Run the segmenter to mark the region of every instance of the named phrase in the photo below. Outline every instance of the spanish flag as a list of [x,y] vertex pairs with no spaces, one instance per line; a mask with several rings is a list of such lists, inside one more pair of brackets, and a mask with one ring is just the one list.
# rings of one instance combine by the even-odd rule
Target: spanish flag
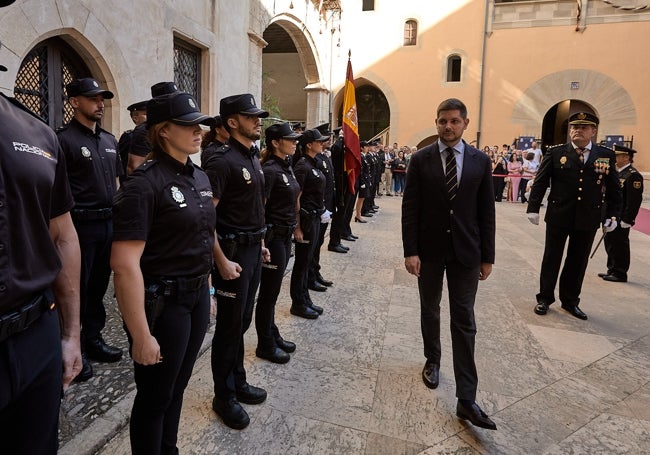
[[360,139],[359,139],[357,111],[354,82],[352,68],[349,54],[344,92],[343,115],[343,122],[342,126],[344,146],[344,164],[348,179],[349,190],[351,194],[355,194],[355,182],[360,174],[361,166]]

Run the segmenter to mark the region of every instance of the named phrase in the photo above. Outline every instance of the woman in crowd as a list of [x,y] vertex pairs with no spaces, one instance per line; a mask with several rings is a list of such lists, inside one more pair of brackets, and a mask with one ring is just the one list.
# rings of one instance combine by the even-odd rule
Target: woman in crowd
[[[354,218],[355,222],[364,223],[368,223],[362,217],[362,206],[363,208],[365,198],[370,197],[373,193],[371,182],[372,182],[371,165],[367,155],[368,153],[368,141],[361,141],[361,169],[359,177],[359,183],[358,196],[355,207],[355,214]],[[370,214],[365,214],[368,216],[373,216]]]
[[526,195],[528,182],[534,178],[538,169],[539,165],[537,161],[535,161],[535,152],[528,152],[525,158],[523,165],[522,177],[520,182],[519,189],[519,193],[520,199],[522,203],[526,203],[527,199]]
[[397,195],[402,196],[404,187],[407,164],[405,159],[403,151],[399,151],[397,157],[393,160],[392,167],[394,187],[393,190],[394,194]]
[[270,253],[270,262],[263,264],[255,317],[255,322],[258,339],[256,355],[275,363],[287,363],[290,359],[289,353],[295,351],[297,345],[282,338],[274,319],[275,307],[291,252],[291,239],[296,226],[296,218],[297,204],[300,188],[291,166],[291,158],[296,152],[296,142],[301,135],[293,131],[289,123],[273,124],[265,130],[266,148],[262,155],[262,167],[265,179],[265,218],[267,229],[265,245]]
[[494,176],[493,179],[493,183],[495,194],[495,201],[500,202],[502,201],[505,184],[505,176],[507,173],[507,163],[504,158],[504,157],[499,154],[498,151],[492,150],[492,167]]
[[210,183],[204,172],[192,163],[189,156],[200,151],[202,132],[200,124],[212,125],[214,119],[199,112],[191,95],[180,91],[151,99],[147,105],[147,124],[149,140],[153,148],[148,161],[135,170],[116,194],[113,210],[114,236],[111,259],[117,300],[127,330],[137,390],[130,420],[131,451],[136,455],[179,453],[176,445],[183,395],[208,326],[210,306],[208,276],[213,262],[215,235],[215,215]]
[[518,155],[513,152],[507,165],[507,167],[509,182],[508,195],[507,200],[509,201],[516,202],[518,198],[519,185],[521,180],[521,176],[523,169],[523,165],[518,159]]
[[324,212],[325,175],[316,167],[315,156],[323,151],[323,143],[330,139],[322,136],[316,128],[304,132],[300,140],[302,156],[294,166],[294,172],[301,189],[299,198],[297,224],[294,234],[295,244],[295,258],[291,278],[290,292],[292,303],[290,312],[294,315],[309,319],[315,319],[324,311],[321,307],[313,304],[309,294],[308,285],[308,271],[319,234],[321,216]]

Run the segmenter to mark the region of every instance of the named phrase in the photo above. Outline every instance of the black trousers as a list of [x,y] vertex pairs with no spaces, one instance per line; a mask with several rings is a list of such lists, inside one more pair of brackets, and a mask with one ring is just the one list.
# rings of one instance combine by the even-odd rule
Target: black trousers
[[324,242],[324,239],[329,223],[320,223],[319,228],[319,233],[313,254],[308,273],[308,282],[315,281],[319,273],[321,268],[320,263],[320,256],[321,248]]
[[495,195],[495,201],[501,202],[503,198],[503,193],[505,186],[505,182],[504,177],[493,177],[493,184]]
[[546,233],[545,246],[540,275],[540,291],[536,296],[537,301],[549,305],[555,301],[554,292],[560,270],[565,245],[568,239],[567,253],[560,277],[559,288],[559,298],[563,305],[571,307],[579,305],[580,299],[580,294],[589,257],[590,250],[596,231],[575,230],[553,226],[546,223]]
[[58,424],[60,404],[62,392],[62,356],[58,314],[55,309],[46,312],[27,329],[11,336],[0,343],[0,442],[2,453],[21,455],[56,455],[58,447]]
[[[310,266],[319,235],[320,225],[320,218],[314,218],[302,223],[303,233],[303,239],[310,243],[295,243],[295,250],[294,263],[291,276],[290,287],[290,294],[293,305],[305,305],[311,301],[308,289],[308,275]],[[309,225],[309,232],[304,228]]]
[[442,257],[422,262],[418,282],[421,312],[421,328],[423,337],[424,353],[427,360],[439,364],[441,356],[440,331],[440,306],[443,284],[443,277],[446,273],[449,298],[454,373],[456,385],[456,398],[475,401],[478,379],[474,358],[476,327],[474,315],[474,307],[480,267],[465,267],[450,253]]
[[244,335],[251,323],[253,315],[255,298],[261,277],[261,247],[260,243],[245,245],[239,245],[233,261],[238,263],[242,269],[239,278],[232,280],[224,280],[219,274],[214,285],[217,304],[217,311],[215,331],[212,343],[211,362],[215,395],[224,402],[235,396],[235,390],[241,388],[247,383],[246,374],[243,363],[244,355]]
[[345,203],[343,216],[343,220],[341,224],[341,232],[342,236],[347,236],[352,235],[351,226],[351,221],[354,214],[356,201],[357,199],[358,187],[357,189],[357,193],[353,194],[348,192],[344,197]]
[[81,268],[80,305],[82,336],[82,351],[85,341],[99,337],[105,325],[106,319],[106,312],[104,306],[103,299],[109,284],[111,271],[110,264],[111,247],[113,234],[112,220],[86,220],[82,221],[76,220],[74,223],[79,239],[81,254]]
[[518,193],[517,193],[521,202],[523,203],[527,202],[525,195],[527,185],[530,179],[526,179],[522,177],[520,180],[519,188],[518,189]]
[[630,228],[621,228],[619,225],[615,230],[605,235],[604,240],[605,248],[608,255],[607,262],[607,273],[620,278],[627,279],[627,275],[630,265],[630,245],[629,238]]
[[277,347],[276,340],[280,338],[280,334],[274,318],[277,299],[280,292],[285,271],[290,257],[291,249],[291,237],[290,235],[285,238],[274,238],[265,245],[270,250],[271,262],[262,264],[260,286],[255,312],[255,323],[258,339],[258,348],[270,348]]
[[333,246],[340,244],[344,229],[344,212],[345,206],[341,207],[336,207],[331,219],[331,223],[329,240],[328,245]]
[[155,324],[153,334],[160,346],[162,362],[154,365],[145,366],[134,362],[134,375],[137,391],[132,410],[130,422],[130,437],[132,454],[178,454],[176,443],[184,391],[188,383],[208,326],[210,307],[209,289],[207,283],[198,290],[181,290],[177,294],[166,297],[164,309]]

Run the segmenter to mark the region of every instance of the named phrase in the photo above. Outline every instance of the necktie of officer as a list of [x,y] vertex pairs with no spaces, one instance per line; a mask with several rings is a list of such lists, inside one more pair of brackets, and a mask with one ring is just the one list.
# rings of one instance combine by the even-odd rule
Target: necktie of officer
[[582,164],[584,164],[584,152],[585,150],[586,149],[578,147],[580,148],[576,148],[576,152],[581,163]]
[[452,201],[455,199],[458,186],[457,177],[457,168],[454,149],[450,148],[446,149],[447,154],[445,164],[445,172],[446,184],[449,200]]

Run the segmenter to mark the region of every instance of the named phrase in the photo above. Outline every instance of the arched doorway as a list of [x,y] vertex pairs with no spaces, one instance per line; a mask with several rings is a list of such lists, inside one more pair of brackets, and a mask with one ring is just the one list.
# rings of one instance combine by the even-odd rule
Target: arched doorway
[[438,139],[438,135],[434,135],[426,138],[419,142],[416,146],[418,150],[426,146],[433,144]]
[[390,123],[390,108],[386,97],[382,91],[373,85],[368,84],[359,87],[355,89],[359,128],[359,137],[363,140],[370,139],[389,127]]
[[91,76],[91,72],[82,59],[64,40],[58,37],[54,37],[40,43],[31,50],[23,60],[16,77],[14,92],[14,96],[31,110],[42,117],[51,127],[56,129],[70,120],[73,114],[70,105],[65,102],[65,85],[77,78]]
[[568,142],[569,138],[568,131],[568,117],[574,113],[579,111],[588,112],[598,115],[592,107],[584,101],[567,99],[556,104],[547,111],[542,122],[542,136],[543,150],[551,146]]

